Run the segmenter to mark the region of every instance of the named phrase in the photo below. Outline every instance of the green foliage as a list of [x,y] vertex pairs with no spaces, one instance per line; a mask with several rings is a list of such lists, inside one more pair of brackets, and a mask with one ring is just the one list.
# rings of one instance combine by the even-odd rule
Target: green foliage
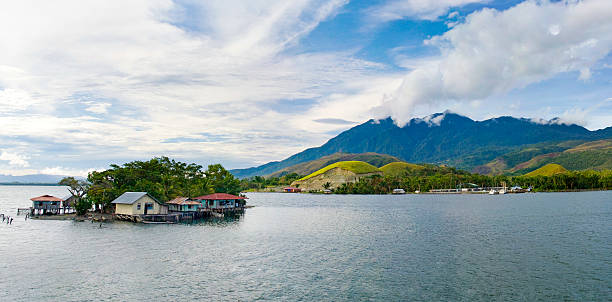
[[222,164],[215,164],[213,165],[209,165],[207,171],[205,172],[205,176],[215,192],[220,192],[232,194],[237,195],[240,191],[240,181],[233,176],[230,172],[223,168]]
[[74,208],[78,216],[79,215],[85,215],[89,209],[90,210],[92,207],[92,203],[89,199],[85,198],[84,198],[77,200],[74,204]]
[[513,183],[522,186],[530,186],[539,191],[564,191],[569,190],[612,189],[612,170],[597,171],[589,170],[584,171],[569,171],[548,176],[541,175],[529,176],[518,176],[512,178]]
[[88,200],[109,210],[111,201],[127,191],[147,192],[159,200],[165,202],[178,196],[195,197],[216,192],[235,194],[240,193],[240,181],[220,165],[210,165],[206,171],[199,165],[193,163],[189,164],[176,161],[167,157],[157,157],[147,161],[134,161],[120,165],[111,165],[110,169],[100,172],[89,173],[88,180],[92,184],[88,194]]
[[268,177],[256,176],[248,178],[243,179],[240,181],[240,185],[243,190],[260,190],[269,187],[285,186],[289,185],[294,181],[301,178],[302,176],[295,173],[291,173],[285,175],[281,177]]
[[361,178],[358,182],[344,184],[335,189],[333,193],[342,194],[390,194],[394,188],[402,188],[410,192],[419,191],[426,192],[432,189],[449,188],[460,188],[463,184],[472,183],[482,187],[498,186],[503,183],[512,186],[517,185],[524,188],[531,187],[537,191],[569,191],[573,190],[612,189],[612,170],[598,171],[569,171],[548,176],[506,176],[502,175],[494,176],[467,173],[461,174],[449,173],[445,174],[439,173],[423,176],[387,176],[383,177],[377,176]]
[[86,181],[78,180],[73,177],[65,177],[58,183],[61,185],[68,186],[68,190],[74,198],[74,204],[72,205],[75,209],[78,215],[84,215],[91,208],[92,204],[86,195],[91,186],[91,184]]
[[364,162],[358,161],[340,161],[342,162],[337,162],[327,166],[312,173],[298,180],[305,180],[310,178],[324,173],[330,170],[335,168],[339,168],[347,170],[353,172],[357,174],[363,174],[381,171],[376,167]]

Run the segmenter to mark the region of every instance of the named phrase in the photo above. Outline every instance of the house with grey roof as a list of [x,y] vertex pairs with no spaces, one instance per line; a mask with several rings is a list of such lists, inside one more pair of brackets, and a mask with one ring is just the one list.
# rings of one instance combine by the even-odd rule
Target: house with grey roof
[[135,216],[142,215],[168,214],[168,206],[164,204],[148,193],[146,192],[125,192],[120,196],[111,202],[115,205],[115,214]]

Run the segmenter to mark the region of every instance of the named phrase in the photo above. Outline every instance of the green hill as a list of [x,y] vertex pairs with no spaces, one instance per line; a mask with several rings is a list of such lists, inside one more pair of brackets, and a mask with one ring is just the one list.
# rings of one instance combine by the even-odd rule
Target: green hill
[[553,176],[551,175],[567,172],[567,170],[562,166],[558,164],[548,164],[544,166],[529,173],[525,174],[525,176]]
[[552,143],[545,143],[529,146],[523,149],[507,153],[482,166],[475,168],[473,172],[484,174],[489,174],[496,175],[501,174],[522,175],[537,169],[547,164],[554,163],[559,164],[569,170],[588,170],[586,169],[599,170],[612,169],[612,140],[608,139],[588,142],[580,141],[568,141]]
[[342,162],[337,162],[329,165],[310,174],[298,180],[299,181],[305,180],[324,173],[330,170],[335,168],[339,168],[350,171],[357,174],[363,174],[376,172],[380,172],[380,170],[374,166],[368,163],[360,161],[340,161]]
[[374,166],[379,167],[394,162],[401,161],[396,157],[384,154],[372,153],[362,153],[358,154],[346,153],[336,153],[331,155],[326,156],[313,160],[295,165],[276,171],[273,173],[266,175],[266,177],[280,177],[288,174],[295,173],[299,175],[307,175],[334,163],[342,161],[360,161],[368,163]]
[[420,165],[410,163],[402,162],[392,162],[381,167],[378,169],[382,170],[385,176],[401,176],[406,174],[411,171],[417,170],[421,170],[425,169],[425,167]]

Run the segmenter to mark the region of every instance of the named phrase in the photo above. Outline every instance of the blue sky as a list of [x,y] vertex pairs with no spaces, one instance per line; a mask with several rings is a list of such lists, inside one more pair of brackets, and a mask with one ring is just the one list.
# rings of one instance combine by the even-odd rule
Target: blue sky
[[0,3],[0,174],[20,175],[43,173],[48,174],[79,175],[117,163],[163,155],[204,165],[219,162],[230,168],[241,168],[278,160],[310,147],[317,146],[345,129],[373,118],[392,117],[398,124],[447,109],[479,120],[504,115],[548,120],[556,117],[594,130],[612,125],[612,2],[606,0],[566,1],[411,0],[350,1],[342,0],[302,0],[200,1],[190,0],[94,1],[61,0],[55,1],[7,1]]

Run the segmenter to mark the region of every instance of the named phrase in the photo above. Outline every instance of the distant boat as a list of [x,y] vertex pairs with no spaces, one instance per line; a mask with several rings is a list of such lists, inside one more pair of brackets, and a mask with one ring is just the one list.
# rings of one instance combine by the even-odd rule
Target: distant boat
[[499,194],[499,192],[493,189],[491,189],[488,194],[490,195],[494,195]]
[[503,189],[502,189],[497,193],[502,194],[506,194],[507,193],[505,188]]
[[392,194],[404,194],[406,193],[404,189],[399,188],[397,189],[393,189]]

